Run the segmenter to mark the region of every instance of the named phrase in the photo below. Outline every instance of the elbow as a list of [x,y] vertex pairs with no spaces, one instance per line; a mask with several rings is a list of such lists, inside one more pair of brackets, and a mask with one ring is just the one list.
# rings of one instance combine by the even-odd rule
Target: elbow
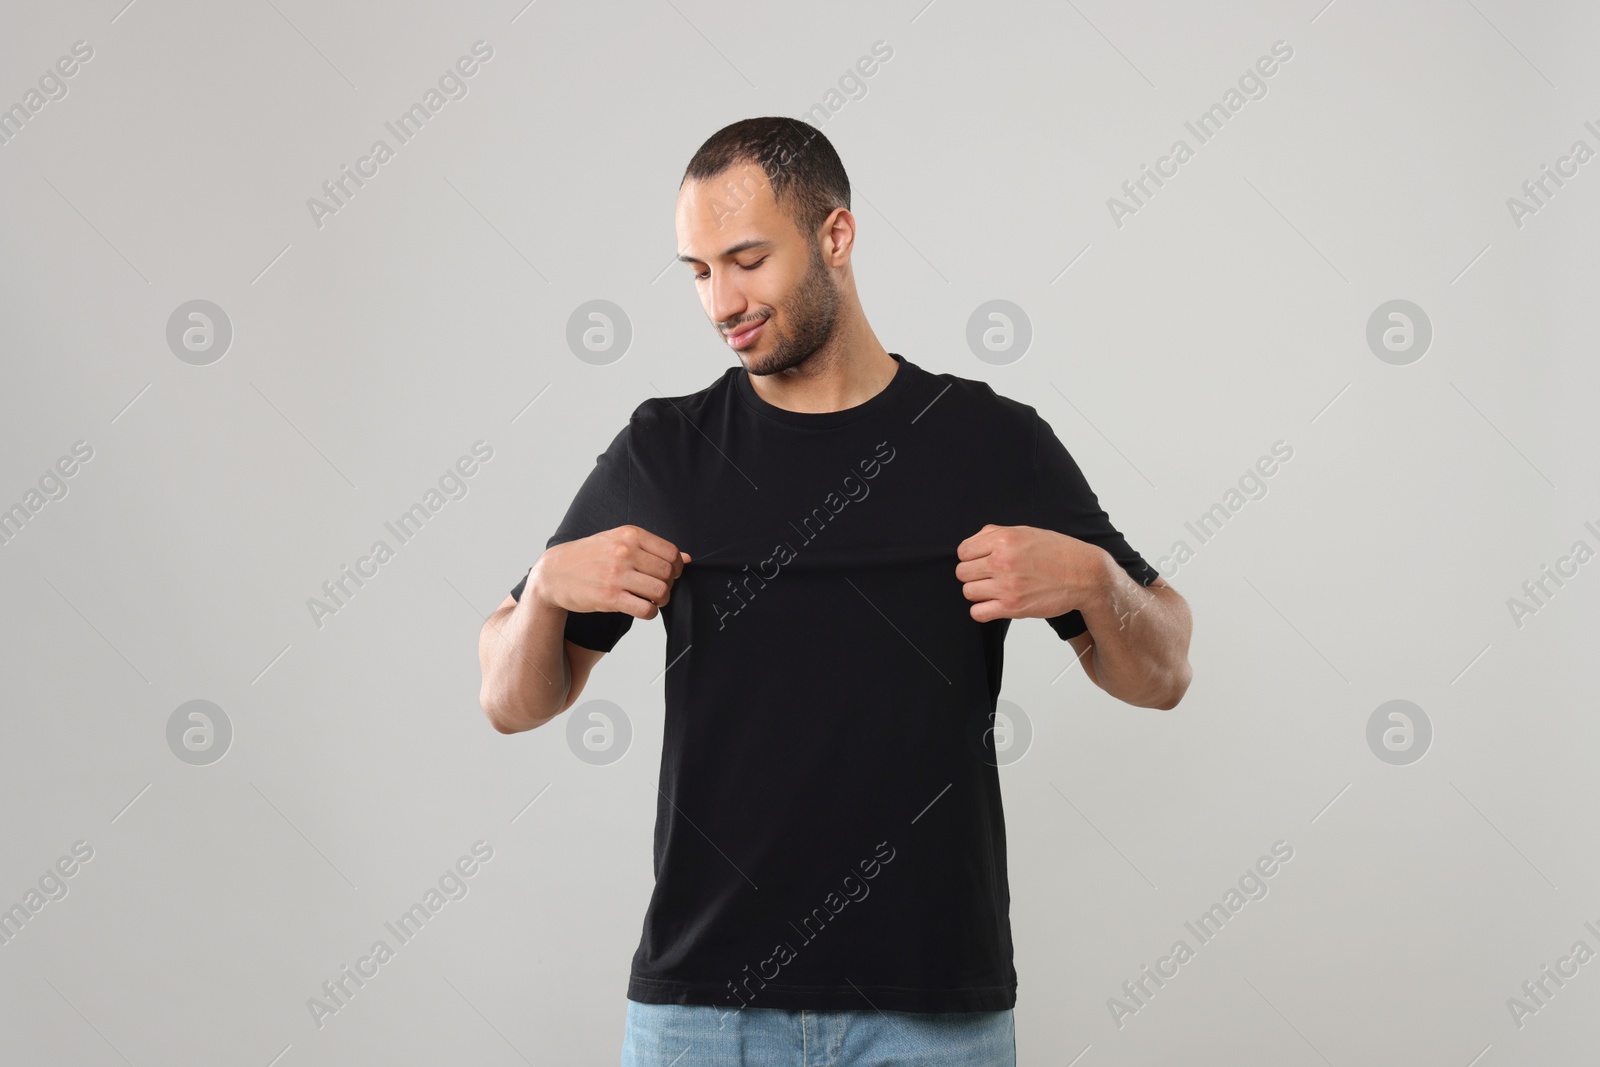
[[498,694],[486,684],[481,688],[479,700],[480,706],[493,729],[503,735],[523,732],[538,724],[518,720],[506,703]]
[[1192,669],[1185,659],[1173,673],[1170,681],[1160,699],[1148,706],[1156,710],[1172,710],[1177,707],[1186,693],[1192,677]]
[[480,705],[491,726],[500,734],[516,734],[529,731],[543,725],[565,708],[557,708],[555,712],[544,715],[517,706],[504,694],[485,685],[480,692]]
[[523,732],[524,728],[515,726],[510,724],[505,720],[496,716],[492,713],[488,713],[488,717],[489,721],[494,730],[500,734],[507,735]]
[[[524,657],[514,658],[503,650],[489,648],[485,637],[481,644],[480,660],[482,672],[478,702],[490,725],[500,734],[517,734],[540,727],[557,716],[572,703],[581,687],[572,685],[572,664],[565,655],[558,659],[560,683],[552,681],[548,672]],[[529,676],[536,673],[543,684]]]
[[1176,708],[1186,693],[1190,683],[1191,671],[1189,663],[1185,660],[1177,666],[1161,673],[1160,677],[1147,679],[1144,685],[1137,690],[1121,692],[1111,691],[1112,695],[1135,707],[1166,711]]
[[502,714],[497,704],[485,694],[481,693],[479,703],[489,723],[498,733],[507,734],[518,732]]
[[519,720],[485,708],[486,715],[492,727],[500,734],[507,735],[522,733],[542,725],[545,720]]

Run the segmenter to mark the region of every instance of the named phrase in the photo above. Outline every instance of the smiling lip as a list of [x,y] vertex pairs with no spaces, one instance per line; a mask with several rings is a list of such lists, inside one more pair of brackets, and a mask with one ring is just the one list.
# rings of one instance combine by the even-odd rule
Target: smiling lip
[[767,320],[763,319],[753,325],[746,326],[739,331],[728,335],[728,344],[736,350],[748,347],[759,336],[765,325]]

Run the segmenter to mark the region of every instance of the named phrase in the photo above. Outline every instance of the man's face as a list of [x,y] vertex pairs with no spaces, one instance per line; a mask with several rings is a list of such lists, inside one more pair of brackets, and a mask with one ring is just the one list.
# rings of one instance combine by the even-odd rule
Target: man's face
[[[815,236],[800,233],[790,216],[778,206],[760,166],[741,162],[708,179],[683,184],[675,218],[681,259],[689,263],[703,308],[725,342],[739,339],[741,347],[730,346],[751,375],[771,375],[802,363],[828,341],[837,325],[841,297]],[[739,338],[738,333],[760,324],[748,338]]]

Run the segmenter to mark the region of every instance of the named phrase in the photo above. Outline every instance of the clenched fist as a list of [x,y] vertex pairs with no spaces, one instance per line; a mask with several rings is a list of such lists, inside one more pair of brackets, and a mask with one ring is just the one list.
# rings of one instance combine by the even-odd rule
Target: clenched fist
[[664,539],[637,526],[625,525],[583,538],[550,547],[539,558],[530,571],[527,589],[546,603],[574,612],[623,612],[646,621],[656,617],[660,606],[668,602],[672,586],[691,557]]
[[963,583],[963,596],[974,603],[968,612],[975,621],[986,622],[1001,618],[1051,618],[1082,607],[1096,598],[1104,597],[1114,561],[1103,549],[1067,535],[1035,527],[987,525],[960,543],[955,577]]

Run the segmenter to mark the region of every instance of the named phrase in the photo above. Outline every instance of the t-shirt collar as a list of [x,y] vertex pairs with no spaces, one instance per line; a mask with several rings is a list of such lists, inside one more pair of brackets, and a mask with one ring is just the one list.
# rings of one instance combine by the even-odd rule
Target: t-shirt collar
[[910,372],[916,366],[898,353],[887,353],[900,364],[899,369],[883,389],[862,403],[842,410],[829,412],[798,412],[778,407],[760,397],[750,382],[748,372],[742,365],[731,368],[737,392],[749,408],[768,418],[791,426],[810,428],[829,428],[838,426],[884,411],[905,393]]

